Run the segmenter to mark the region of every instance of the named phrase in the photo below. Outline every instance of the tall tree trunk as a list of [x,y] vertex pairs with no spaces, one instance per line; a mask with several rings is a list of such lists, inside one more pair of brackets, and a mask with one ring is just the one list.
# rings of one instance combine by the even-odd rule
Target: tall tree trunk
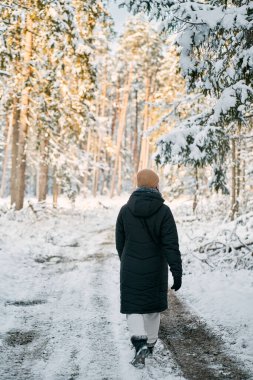
[[116,95],[115,106],[113,112],[111,127],[111,136],[113,140],[113,138],[116,127],[117,120],[119,111],[120,95],[120,80],[119,78],[117,82]]
[[101,133],[99,133],[98,140],[98,141],[96,144],[94,157],[94,161],[93,180],[93,196],[96,197],[98,187],[99,179],[99,171],[98,164],[100,160],[101,142],[102,138],[101,137]]
[[[241,124],[239,121],[238,132],[237,149],[236,168],[236,190],[237,202],[239,202],[239,199],[241,184],[241,142],[240,138],[241,130]],[[239,208],[239,203],[238,204],[238,210]]]
[[146,130],[148,129],[149,111],[149,105],[148,103],[150,95],[151,83],[151,79],[149,76],[146,78],[145,95],[144,115],[144,120],[142,137],[141,142],[141,149],[139,165],[138,170],[140,170],[146,168],[147,162],[147,154],[148,148],[147,149],[148,142],[148,138],[143,135]]
[[138,144],[138,91],[136,88],[135,93],[135,113],[134,132],[134,136],[133,141],[134,139],[133,152],[134,171],[133,176],[133,187],[137,186],[136,185],[136,174],[138,170],[139,163]]
[[38,200],[39,202],[47,200],[46,199],[47,194],[48,174],[48,149],[49,141],[47,136],[42,136],[42,138],[40,148],[40,161],[39,170],[38,191]]
[[93,147],[94,151],[93,152],[93,160],[92,177],[92,193],[95,198],[96,194],[95,192],[96,186],[96,182],[95,184],[96,178],[96,172],[97,158],[97,154],[98,148],[97,150],[98,140],[97,142],[98,137],[96,133],[94,133],[93,142]]
[[[151,137],[147,136],[146,141],[145,161],[145,163],[144,164],[146,168],[151,168],[152,166],[150,150],[151,150],[150,138]],[[153,86],[151,86],[152,82],[150,85],[150,91],[149,102],[153,103],[154,102],[154,98],[155,88],[151,89]],[[151,122],[151,112],[150,107],[149,105],[148,111],[147,130],[150,128]]]
[[246,162],[245,158],[246,150],[246,144],[244,140],[242,150],[243,151],[242,166],[242,176],[241,174],[242,180],[242,191],[245,196],[246,182]]
[[28,115],[29,97],[29,93],[30,89],[28,83],[27,84],[30,74],[30,62],[32,55],[32,30],[33,26],[29,14],[27,14],[26,19],[26,26],[24,46],[23,77],[23,89],[21,94],[20,105],[20,119],[19,128],[18,163],[17,171],[16,202],[16,209],[19,210],[24,207],[23,206],[25,190],[25,180],[26,158],[26,144],[28,129],[28,125],[27,121]]
[[12,137],[12,144],[11,151],[12,149],[11,158],[11,205],[15,204],[16,202],[16,178],[17,164],[18,150],[19,128],[20,110],[18,110],[18,101],[16,95],[13,99],[12,121],[12,130],[13,128]]
[[232,144],[231,151],[232,157],[231,176],[231,212],[230,210],[231,220],[233,221],[238,208],[237,202],[236,191],[236,142],[235,138],[232,138],[231,146]]
[[110,197],[112,198],[114,194],[115,185],[117,172],[118,172],[119,157],[121,149],[122,140],[126,122],[126,115],[128,103],[132,80],[133,70],[132,64],[131,64],[125,86],[123,99],[122,106],[120,114],[119,124],[117,134],[117,140],[116,153],[113,171],[112,175],[111,186]]
[[118,168],[118,179],[117,194],[120,195],[122,191],[122,157],[120,153],[119,157]]
[[195,167],[195,190],[193,204],[193,213],[195,212],[198,202],[199,185],[198,168],[199,167]]
[[106,174],[104,169],[101,169],[100,172],[101,173],[100,180],[100,195],[103,195],[104,193],[104,192],[106,185]]
[[57,208],[58,199],[59,187],[58,183],[57,182],[56,173],[54,173],[53,182],[53,207],[56,208]]
[[98,115],[101,119],[102,123],[102,125],[99,125],[98,132],[99,137],[98,139],[98,143],[96,155],[96,156],[93,179],[93,196],[95,197],[97,193],[99,182],[99,175],[100,171],[99,164],[101,158],[101,154],[102,136],[105,126],[104,124],[105,122],[104,117],[105,119],[106,111],[106,103],[107,97],[106,99],[107,91],[107,68],[106,64],[105,64],[103,76],[102,81],[103,85],[102,86],[101,96],[98,109]]
[[4,155],[2,173],[2,179],[1,183],[0,196],[3,197],[5,192],[6,180],[6,176],[8,160],[9,152],[10,141],[12,132],[12,115],[8,115],[7,113],[6,120],[6,138],[4,150]]
[[84,177],[83,184],[84,192],[85,194],[87,189],[88,183],[89,165],[89,159],[91,144],[91,129],[88,130],[87,143],[86,149],[87,161],[87,165],[86,172],[84,173]]
[[238,140],[237,147],[237,151],[236,168],[236,191],[237,201],[240,194],[241,184],[241,151],[240,140]]

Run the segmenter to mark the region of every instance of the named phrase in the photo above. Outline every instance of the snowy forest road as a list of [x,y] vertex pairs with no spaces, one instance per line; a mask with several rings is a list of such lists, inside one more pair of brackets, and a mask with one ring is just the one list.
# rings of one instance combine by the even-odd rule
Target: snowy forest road
[[182,378],[169,352],[159,340],[157,347],[155,358],[147,360],[147,366],[142,372],[128,364],[133,357],[125,317],[119,313],[119,260],[114,248],[114,231],[115,215],[108,218],[108,211],[99,208],[99,216],[93,211],[84,214],[65,210],[54,215],[43,215],[35,219],[33,215],[27,217],[24,212],[6,219],[2,225],[0,244],[0,275],[1,281],[0,308],[0,380],[17,380],[95,380],[166,379],[170,380]]
[[115,209],[106,210],[101,207],[95,210],[78,211],[65,209],[35,216],[26,214],[24,210],[19,213],[6,215],[0,227],[0,277],[1,281],[0,306],[0,380],[135,380],[162,379],[166,380],[183,379],[209,380],[214,379],[250,379],[239,366],[222,351],[222,343],[196,317],[191,314],[174,295],[170,294],[171,308],[162,315],[161,334],[155,350],[154,358],[147,360],[146,368],[141,371],[132,367],[129,363],[133,355],[130,343],[125,317],[119,313],[119,261],[115,251],[114,241]]

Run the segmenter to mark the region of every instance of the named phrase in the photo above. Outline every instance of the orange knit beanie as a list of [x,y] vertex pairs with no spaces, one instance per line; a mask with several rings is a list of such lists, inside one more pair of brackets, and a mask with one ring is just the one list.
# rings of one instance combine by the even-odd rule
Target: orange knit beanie
[[148,187],[155,188],[159,183],[159,178],[158,176],[153,170],[149,169],[142,169],[144,170],[140,170],[137,174],[137,186],[140,187]]

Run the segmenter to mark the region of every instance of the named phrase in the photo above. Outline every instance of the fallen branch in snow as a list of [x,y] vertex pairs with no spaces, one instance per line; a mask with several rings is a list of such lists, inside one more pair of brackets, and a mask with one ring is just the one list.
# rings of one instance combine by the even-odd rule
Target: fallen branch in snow
[[28,202],[28,208],[30,208],[35,216],[38,217],[37,212],[34,207],[32,203],[29,201]]
[[240,244],[238,245],[233,245],[231,244],[227,245],[223,243],[218,241],[214,241],[206,243],[205,245],[201,246],[198,248],[197,249],[199,253],[206,253],[207,255],[208,251],[210,251],[215,252],[211,255],[219,254],[221,251],[222,250],[229,252],[230,252],[234,249],[235,250],[240,250],[241,248],[245,248],[250,252],[252,252],[252,249],[249,248],[249,246],[253,245],[253,241],[246,244],[242,242],[240,238],[236,235],[238,240]]
[[200,257],[192,252],[192,255],[196,258],[202,262],[206,264],[212,269],[216,268],[214,267],[216,266],[211,265],[207,260],[207,258],[204,258]]
[[253,255],[253,246],[252,233],[253,213],[249,212],[238,217],[233,223],[223,224],[222,227],[217,230],[210,230],[209,233],[206,232],[199,236],[194,236],[194,232],[191,236],[188,236],[189,250],[193,256],[213,269],[218,268],[229,267],[235,269],[246,269],[250,270],[253,269],[253,263],[252,259]]
[[216,252],[212,254],[216,254],[220,253],[220,250],[223,249],[226,251],[226,245],[224,243],[217,241],[211,241],[213,242],[209,242],[201,246],[197,249],[199,253],[208,253],[208,251],[212,251]]
[[100,201],[98,202],[103,208],[108,209],[109,209],[109,207],[105,205]]
[[0,74],[2,75],[9,76],[11,75],[7,72],[2,70],[0,70]]
[[54,215],[56,210],[51,208],[52,207],[47,207],[47,203],[44,201],[33,203],[30,201],[28,201],[28,205],[27,209],[22,209],[24,210],[24,211],[28,209],[32,211],[32,213],[36,218],[38,221],[42,216],[42,218],[47,216],[49,214]]
[[248,243],[247,244],[247,245],[241,241],[242,240],[238,237],[240,236],[237,236],[238,239],[241,244],[241,245],[234,247],[233,248],[237,250],[238,250],[244,247],[250,252],[253,252],[253,250],[248,247],[252,245],[253,245],[253,241]]

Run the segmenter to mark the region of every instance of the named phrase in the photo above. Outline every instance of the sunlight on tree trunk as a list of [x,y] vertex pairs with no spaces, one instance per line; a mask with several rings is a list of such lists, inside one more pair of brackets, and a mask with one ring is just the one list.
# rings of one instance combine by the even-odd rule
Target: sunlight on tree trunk
[[115,183],[116,181],[116,176],[118,169],[120,150],[121,152],[121,146],[123,135],[124,130],[126,122],[126,115],[130,91],[132,82],[133,70],[133,66],[131,63],[129,70],[128,76],[124,88],[124,92],[121,111],[120,110],[119,128],[118,126],[117,142],[115,158],[114,166],[112,176],[110,197],[112,198],[114,194]]
[[116,127],[117,120],[119,112],[120,96],[120,80],[118,77],[116,88],[116,97],[115,104],[113,112],[112,120],[111,125],[111,136],[113,139],[115,131]]
[[21,94],[20,105],[20,116],[19,131],[18,154],[17,179],[16,186],[16,209],[20,210],[23,206],[25,190],[25,180],[26,158],[26,142],[28,130],[28,116],[29,96],[30,86],[28,82],[30,74],[30,62],[32,55],[32,29],[33,25],[29,14],[27,14],[26,23],[26,29],[25,33],[24,42],[23,81],[23,85],[24,87]]
[[99,181],[99,175],[100,171],[98,166],[100,161],[101,144],[102,142],[101,132],[97,132],[99,133],[98,140],[96,143],[94,159],[94,163],[93,178],[93,195],[95,198],[97,193]]
[[0,196],[3,197],[4,197],[5,190],[6,184],[6,175],[8,162],[9,152],[10,143],[12,132],[12,123],[13,125],[12,116],[7,114],[6,119],[6,138],[4,150],[4,156],[2,170],[2,179],[1,183]]
[[117,195],[120,195],[122,191],[122,157],[120,153],[119,157],[118,172],[118,178],[117,191]]
[[103,85],[102,86],[101,95],[99,100],[99,104],[97,106],[98,112],[98,116],[101,120],[101,124],[99,125],[97,133],[98,133],[98,143],[94,161],[95,167],[94,166],[93,179],[93,196],[95,197],[97,193],[98,189],[99,181],[100,168],[99,168],[101,157],[102,135],[103,132],[106,128],[105,123],[106,103],[107,99],[106,95],[107,91],[107,66],[105,63],[102,81]]
[[87,156],[86,165],[86,169],[84,175],[83,183],[84,195],[86,192],[86,190],[88,186],[88,181],[90,162],[89,157],[90,155],[91,145],[92,135],[91,130],[89,127],[87,139],[86,152],[86,158]]
[[15,204],[16,200],[16,178],[17,164],[18,150],[19,128],[20,110],[18,110],[18,101],[16,96],[14,96],[13,102],[12,117],[13,133],[12,133],[11,162],[11,205]]
[[133,147],[133,163],[134,167],[133,180],[133,185],[135,188],[136,184],[136,174],[138,170],[139,162],[139,158],[138,139],[138,91],[136,88],[135,93],[135,113],[134,128]]
[[141,149],[139,165],[138,170],[139,170],[143,169],[147,167],[148,159],[148,138],[145,136],[143,136],[143,133],[147,131],[148,127],[149,119],[149,103],[148,105],[150,94],[151,82],[151,78],[148,76],[145,81],[145,97],[144,116],[144,120],[142,136],[141,143]]
[[41,136],[42,138],[40,146],[40,160],[39,169],[38,190],[38,201],[45,201],[46,199],[47,194],[48,174],[48,147],[49,143],[48,138],[47,136]]

